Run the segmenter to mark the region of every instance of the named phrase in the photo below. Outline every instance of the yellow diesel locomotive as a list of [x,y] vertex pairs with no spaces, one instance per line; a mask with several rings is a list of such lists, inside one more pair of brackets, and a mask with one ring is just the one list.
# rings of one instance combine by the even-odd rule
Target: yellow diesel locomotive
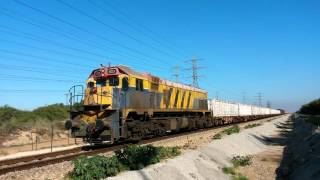
[[85,142],[94,143],[113,143],[123,140],[138,140],[142,138],[163,135],[169,132],[213,126],[214,122],[210,115],[208,108],[208,95],[206,91],[198,88],[162,79],[147,73],[139,73],[126,66],[118,65],[120,66],[101,66],[100,68],[93,70],[86,82],[86,87],[82,90],[80,86],[75,86],[70,89],[70,118],[65,125],[67,129],[71,129],[73,137],[83,138]]

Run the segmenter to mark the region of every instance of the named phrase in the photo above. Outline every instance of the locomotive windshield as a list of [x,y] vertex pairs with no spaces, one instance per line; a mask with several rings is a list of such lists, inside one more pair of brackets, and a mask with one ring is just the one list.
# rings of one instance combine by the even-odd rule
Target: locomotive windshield
[[102,86],[102,87],[107,85],[108,84],[110,86],[118,86],[119,84],[119,78],[116,76],[112,76],[114,77],[102,78],[96,80],[96,85],[98,86]]
[[114,77],[109,77],[107,80],[109,84],[109,86],[118,86],[119,84],[119,78],[116,76],[112,76]]
[[96,85],[99,86],[106,86],[106,79],[102,78],[100,79],[99,79],[96,81]]

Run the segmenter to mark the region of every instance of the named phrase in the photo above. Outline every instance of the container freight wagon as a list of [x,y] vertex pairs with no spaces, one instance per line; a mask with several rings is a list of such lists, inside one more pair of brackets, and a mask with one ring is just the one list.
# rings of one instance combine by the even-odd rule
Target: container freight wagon
[[208,100],[208,109],[210,110],[213,117],[223,119],[225,122],[230,123],[230,121],[234,122],[235,121],[252,120],[260,118],[272,116],[281,114],[280,110],[263,107],[256,106],[252,105],[237,103],[229,102],[216,99],[211,99],[213,100]]

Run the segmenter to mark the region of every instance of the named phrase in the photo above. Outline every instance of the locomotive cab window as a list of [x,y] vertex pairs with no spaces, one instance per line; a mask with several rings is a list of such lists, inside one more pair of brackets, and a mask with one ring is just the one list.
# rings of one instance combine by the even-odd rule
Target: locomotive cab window
[[143,80],[141,79],[136,79],[136,90],[139,91],[143,91]]
[[129,78],[125,77],[123,78],[122,79],[122,89],[123,91],[127,91],[129,88],[129,84],[128,79]]
[[113,77],[108,78],[109,84],[109,86],[118,86],[119,84],[119,78],[117,76],[113,76]]
[[99,79],[96,81],[96,85],[99,86],[104,87],[102,86],[106,86],[106,79],[102,78],[104,79]]
[[93,88],[94,86],[94,82],[88,82],[87,85],[88,88]]

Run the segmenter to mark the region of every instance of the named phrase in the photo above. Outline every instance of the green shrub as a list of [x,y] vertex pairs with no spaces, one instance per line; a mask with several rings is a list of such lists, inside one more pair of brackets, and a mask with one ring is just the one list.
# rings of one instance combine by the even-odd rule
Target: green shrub
[[249,179],[245,176],[241,174],[236,174],[238,175],[232,176],[232,180],[247,180]]
[[214,135],[213,138],[214,139],[221,139],[222,137],[223,136],[219,133],[218,133]]
[[231,161],[234,166],[235,167],[242,166],[246,166],[251,164],[251,161],[252,157],[250,156],[236,156],[232,158]]
[[180,154],[180,150],[176,147],[172,148],[164,147],[155,147],[151,145],[142,146],[138,146],[132,145],[120,150],[115,152],[117,157],[120,162],[126,166],[131,170],[136,170],[141,169],[146,166],[152,164],[154,164],[165,158],[169,158]]
[[234,167],[223,167],[222,170],[225,174],[228,174],[235,175],[235,171]]
[[0,107],[0,133],[3,134],[7,134],[19,129],[24,130],[24,129],[28,129],[33,126],[36,122],[41,124],[43,125],[47,125],[51,123],[49,122],[55,121],[53,122],[61,121],[67,119],[68,115],[68,108],[62,104],[54,104],[52,105],[51,105],[40,107],[32,111],[26,111],[17,109],[6,105]]
[[302,114],[313,115],[320,115],[320,99],[315,99],[317,100],[312,101],[307,104],[303,105],[298,112]]
[[223,133],[227,134],[228,135],[234,134],[235,133],[239,133],[240,131],[240,129],[238,125],[235,125],[231,127],[224,130]]
[[160,160],[162,159],[166,159],[171,158],[177,156],[181,154],[180,148],[178,147],[156,147],[158,148]]
[[307,122],[311,123],[317,126],[320,126],[320,117],[318,117],[310,116],[312,117],[308,117]]
[[73,179],[85,180],[98,179],[102,179],[107,177],[114,176],[120,172],[121,171],[125,169],[125,167],[120,163],[116,157],[110,157],[110,158],[102,156],[97,155],[90,158],[83,156],[73,160],[74,168],[74,170],[70,173],[70,177]]
[[252,123],[254,124],[249,124],[244,127],[246,129],[252,128],[262,125],[261,123]]
[[120,172],[124,170],[135,170],[140,169],[148,165],[153,164],[158,162],[162,159],[170,158],[179,155],[180,151],[178,147],[155,147],[151,145],[142,146],[130,145],[132,146],[127,146],[121,150],[115,152],[115,155],[111,157],[98,156],[94,156],[90,158],[86,157],[79,157],[73,161],[74,167],[73,171],[69,174],[69,178],[82,180],[97,179],[102,179],[107,177],[114,176]]
[[68,113],[67,108],[65,105],[61,104],[53,104],[51,105],[40,107],[32,111],[35,115],[42,119],[45,119],[51,121],[60,120],[64,120],[68,117]]
[[232,180],[248,180],[248,178],[246,176],[239,174],[234,176],[233,175]]

